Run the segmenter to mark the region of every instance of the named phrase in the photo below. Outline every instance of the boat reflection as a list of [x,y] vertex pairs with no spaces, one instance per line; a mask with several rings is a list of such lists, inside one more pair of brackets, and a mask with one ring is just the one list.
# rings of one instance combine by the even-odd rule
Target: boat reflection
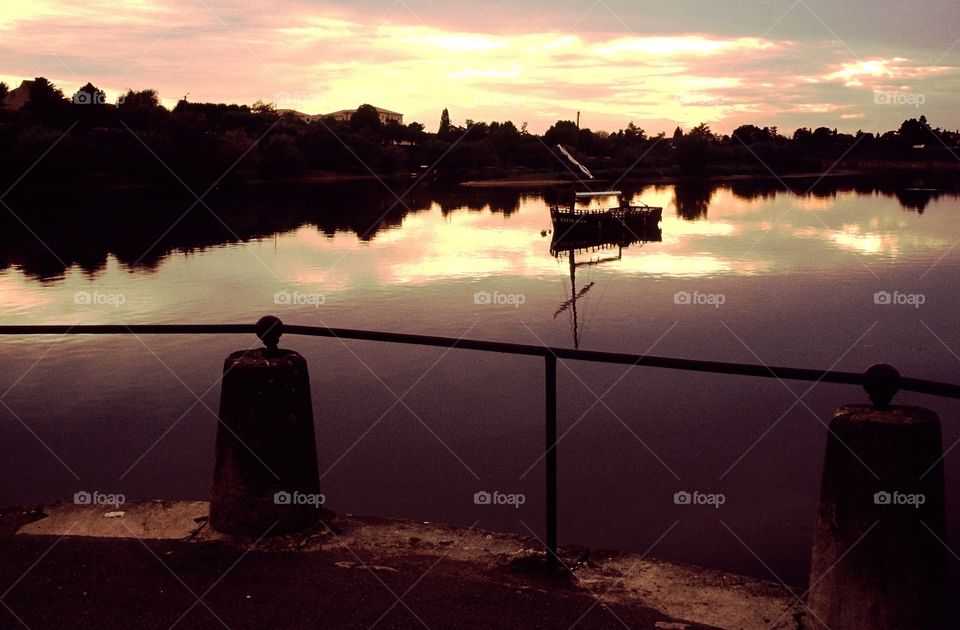
[[580,348],[580,324],[578,310],[578,302],[586,298],[595,284],[592,280],[578,290],[576,274],[578,268],[590,267],[622,260],[624,249],[636,244],[642,246],[649,242],[662,242],[662,231],[659,225],[650,221],[644,221],[632,224],[628,221],[623,221],[618,224],[606,222],[592,230],[558,230],[555,226],[550,245],[550,254],[559,260],[567,258],[571,282],[570,297],[560,304],[554,314],[554,320],[566,311],[570,313],[572,333],[575,348]]

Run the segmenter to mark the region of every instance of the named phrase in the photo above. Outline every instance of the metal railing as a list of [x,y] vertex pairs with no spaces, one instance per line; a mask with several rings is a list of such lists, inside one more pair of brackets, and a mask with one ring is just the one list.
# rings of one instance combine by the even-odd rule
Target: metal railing
[[545,467],[546,542],[548,563],[555,569],[558,563],[557,550],[557,364],[558,359],[691,371],[695,372],[853,385],[860,385],[865,389],[876,406],[888,405],[896,393],[902,390],[956,399],[960,399],[960,385],[900,376],[893,367],[883,364],[875,365],[861,373],[832,370],[821,370],[742,363],[685,359],[650,355],[591,351],[568,348],[377,331],[283,324],[279,319],[267,315],[256,324],[144,324],[120,325],[0,325],[0,335],[77,335],[100,334],[165,335],[256,334],[269,347],[275,348],[281,334],[396,343],[543,357],[545,373]]

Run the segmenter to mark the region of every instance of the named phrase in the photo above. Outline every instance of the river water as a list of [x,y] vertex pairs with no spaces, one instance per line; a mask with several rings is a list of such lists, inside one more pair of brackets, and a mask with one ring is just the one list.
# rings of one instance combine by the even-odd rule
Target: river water
[[[93,211],[62,205],[10,204],[31,230],[12,220],[0,238],[0,323],[249,323],[270,312],[290,323],[396,331],[692,358],[859,371],[882,360],[911,376],[958,382],[960,361],[960,198],[916,183],[796,182],[789,186],[752,182],[650,186],[626,191],[634,200],[664,207],[660,234],[573,251],[551,246],[550,191],[418,190],[399,200],[377,184],[212,196],[183,215],[194,201],[130,199]],[[560,542],[631,550],[804,584],[829,417],[836,405],[867,401],[858,388],[561,361],[558,374]],[[543,536],[543,361],[474,352],[287,336],[280,345],[300,351],[310,362],[323,492],[334,511],[452,522]],[[129,499],[206,499],[211,479],[220,373],[224,356],[256,341],[240,336],[162,337],[158,336],[5,338],[0,348],[1,505],[48,501],[83,490],[123,494]],[[902,393],[897,402],[932,407],[943,419],[945,448],[960,440],[957,403]],[[949,496],[956,497],[960,472],[957,448],[945,457]],[[677,505],[678,491],[715,497],[706,505]],[[502,505],[475,504],[478,491],[515,496]],[[956,500],[948,518],[951,541],[960,535]]]

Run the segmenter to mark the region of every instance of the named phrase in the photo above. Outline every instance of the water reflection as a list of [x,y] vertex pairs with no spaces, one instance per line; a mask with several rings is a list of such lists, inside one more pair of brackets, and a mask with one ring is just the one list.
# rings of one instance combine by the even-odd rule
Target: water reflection
[[[215,246],[265,239],[310,225],[331,240],[336,234],[352,234],[358,243],[369,243],[402,226],[417,224],[412,217],[435,210],[448,222],[457,212],[484,213],[510,220],[498,229],[497,237],[516,246],[536,240],[512,231],[549,227],[539,215],[532,225],[514,218],[524,206],[546,206],[569,193],[566,186],[527,194],[518,190],[416,187],[398,197],[377,181],[326,186],[263,187],[237,193],[215,191],[200,204],[193,199],[130,193],[78,197],[65,202],[11,201],[13,212],[0,214],[0,270],[15,267],[29,277],[43,281],[62,279],[66,270],[73,267],[90,279],[105,269],[112,256],[124,269],[150,273],[171,253],[198,253]],[[672,209],[687,227],[670,222],[667,245],[676,244],[679,237],[688,243],[720,236],[772,231],[778,215],[769,213],[750,225],[730,217],[762,214],[787,200],[800,209],[837,211],[834,202],[841,198],[867,199],[890,196],[906,211],[921,213],[943,196],[958,194],[958,182],[912,175],[879,179],[855,178],[736,180],[724,183],[686,181],[675,184],[623,189],[628,196]],[[481,250],[491,224],[485,221],[469,234],[461,228],[428,235],[448,241],[447,245],[422,244],[434,252],[433,260],[406,261],[407,271],[398,275],[424,277],[471,259],[475,269],[504,269],[503,260],[481,260],[475,249]],[[889,242],[896,237],[897,225],[866,226],[861,215],[832,226],[819,220],[807,225],[791,225],[795,235],[810,236],[810,230],[823,229],[822,239],[867,253],[894,252]],[[726,256],[750,266],[770,266],[768,261],[744,259],[736,247],[725,246]],[[674,256],[703,256],[702,246],[694,252],[671,251]],[[707,265],[706,270],[734,268],[728,263]],[[864,234],[870,243],[885,241],[878,246],[859,243]]]
[[905,209],[915,211],[920,214],[922,214],[931,201],[937,197],[939,191],[935,189],[923,188],[911,188],[897,191],[896,195],[901,205]]
[[[954,379],[956,338],[956,242],[960,236],[955,185],[911,178],[903,182],[788,180],[799,196],[775,180],[624,188],[627,197],[665,208],[658,233],[569,242],[550,232],[549,202],[567,196],[569,188],[534,192],[417,188],[398,200],[377,182],[326,187],[262,188],[235,195],[219,191],[184,215],[195,199],[156,200],[135,195],[58,204],[9,203],[56,256],[10,215],[0,210],[0,322],[12,323],[232,322],[274,313],[288,322],[456,336],[696,358],[829,367],[846,350],[837,368],[855,370],[891,358],[907,374],[947,381]],[[665,371],[634,373],[570,365],[560,373],[561,422],[584,418],[563,442],[573,464],[584,466],[563,486],[571,505],[586,505],[563,523],[568,540],[599,546],[644,549],[677,518],[684,521],[663,551],[680,559],[751,571],[739,564],[740,545],[715,553],[695,544],[717,524],[715,515],[673,514],[673,502],[635,501],[652,487],[671,488],[674,480],[650,453],[656,451],[689,482],[712,483],[747,451],[728,496],[745,506],[730,527],[774,543],[760,551],[778,573],[805,580],[809,516],[815,510],[824,431],[780,384],[685,376]],[[320,368],[312,371],[323,419],[322,457],[328,465],[351,453],[325,483],[346,511],[470,523],[477,515],[457,507],[477,489],[474,476],[449,474],[450,452],[432,440],[438,434],[486,478],[518,474],[541,453],[541,365],[457,352],[441,355],[377,344],[348,346],[329,339],[293,341]],[[77,488],[40,442],[9,414],[14,412],[86,479],[111,484],[150,444],[170,431],[119,490],[145,497],[205,498],[216,423],[194,400],[219,375],[224,355],[249,339],[27,339],[5,342],[8,354],[0,366],[9,422],[0,423],[10,471],[36,471],[29,484],[6,484],[5,505],[70,495]],[[923,311],[875,306],[872,296],[879,289],[924,292],[929,298]],[[400,412],[363,434],[396,400],[387,390],[412,386],[409,403],[437,434]],[[805,398],[821,419],[852,397],[822,386]],[[725,294],[724,310],[676,303],[677,291]],[[124,307],[76,305],[74,291],[124,294]],[[524,295],[523,308],[477,303],[478,290]],[[277,292],[324,295],[323,307],[275,302]],[[621,382],[603,402],[630,425],[609,418],[593,395]],[[795,410],[752,451],[754,445],[789,407]],[[642,435],[651,452],[622,432],[627,425]],[[516,526],[504,516],[483,523],[494,529]],[[413,478],[425,480],[420,493],[398,486]],[[194,412],[172,432],[169,425],[192,404]],[[595,514],[614,514],[599,528]],[[654,537],[638,544],[643,528]]]
[[646,221],[629,225],[623,222],[618,228],[612,229],[608,224],[605,230],[599,229],[592,231],[569,229],[560,232],[554,231],[550,246],[550,253],[557,259],[567,259],[570,277],[570,297],[562,302],[553,315],[554,319],[569,311],[574,348],[580,348],[580,324],[578,316],[578,302],[585,299],[595,284],[593,280],[578,289],[576,274],[579,268],[590,267],[607,263],[620,262],[623,258],[623,250],[631,245],[662,241],[662,231],[659,225]]
[[191,198],[123,192],[101,196],[53,201],[20,200],[13,204],[13,213],[0,215],[0,270],[16,266],[35,279],[50,280],[61,278],[67,268],[75,267],[91,278],[104,269],[111,254],[126,268],[149,272],[172,252],[198,253],[214,246],[261,239],[311,224],[330,238],[339,232],[353,233],[361,243],[372,241],[380,232],[401,226],[406,216],[430,209],[436,204],[445,216],[460,210],[493,212],[508,216],[518,210],[522,195],[518,190],[446,191],[441,194],[429,189],[410,190],[399,198],[378,183],[323,186],[264,187],[238,193],[213,193],[200,203]]
[[[810,177],[792,177],[781,180],[773,179],[734,179],[727,184],[733,195],[745,200],[772,199],[779,193],[788,192],[799,196],[825,200],[834,199],[840,194],[852,192],[860,196],[878,196],[895,197],[904,210],[922,214],[929,204],[945,195],[957,195],[959,186],[955,180],[939,174],[917,174],[889,173],[882,177],[862,177],[856,176],[820,178]],[[679,208],[681,203],[686,211],[682,213],[685,218],[696,218],[695,195],[700,183],[692,182],[689,193],[683,185]],[[689,203],[686,195],[691,195]]]
[[674,195],[673,202],[676,209],[677,216],[687,220],[697,220],[707,218],[708,208],[716,186],[708,182],[692,181],[690,182],[678,182],[674,187]]

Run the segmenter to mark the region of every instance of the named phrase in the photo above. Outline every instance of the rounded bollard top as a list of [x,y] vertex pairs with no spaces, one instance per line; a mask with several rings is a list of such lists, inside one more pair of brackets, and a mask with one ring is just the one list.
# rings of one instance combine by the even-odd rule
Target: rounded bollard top
[[888,407],[894,396],[899,390],[900,374],[893,366],[885,363],[871,365],[865,372],[865,378],[863,386],[875,408],[880,409]]
[[270,314],[259,319],[255,326],[257,336],[264,344],[268,352],[276,352],[278,348],[278,343],[283,331],[283,322],[278,318]]

